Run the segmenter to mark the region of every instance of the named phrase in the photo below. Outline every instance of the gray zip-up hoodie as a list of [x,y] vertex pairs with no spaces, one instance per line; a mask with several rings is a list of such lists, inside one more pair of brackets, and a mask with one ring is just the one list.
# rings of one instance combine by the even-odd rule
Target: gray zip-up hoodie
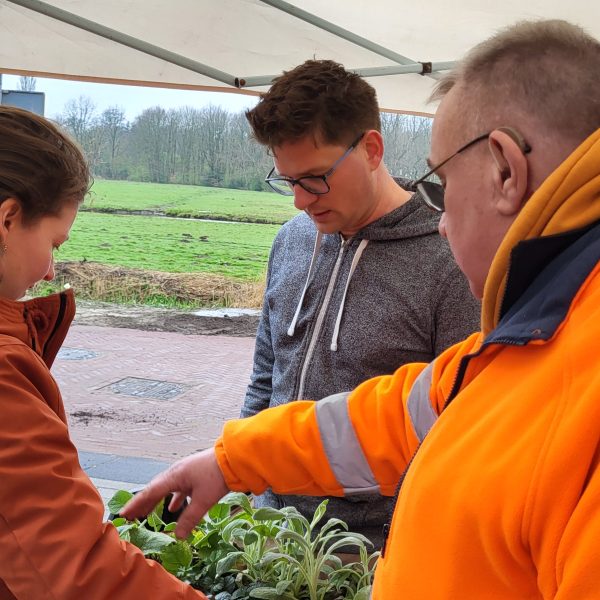
[[[241,415],[247,417],[264,409],[299,399],[318,400],[335,393],[351,390],[370,377],[393,372],[406,362],[429,362],[442,351],[479,328],[480,305],[473,297],[451,254],[448,243],[438,235],[438,216],[427,208],[415,193],[408,202],[364,228],[352,238],[345,240],[338,234],[320,234],[308,216],[302,213],[285,224],[276,237],[270,255],[264,304],[256,341],[253,371]],[[363,533],[379,544],[381,531],[392,499],[363,497],[348,499],[330,498],[327,514],[346,520],[351,530]],[[276,496],[268,492],[258,503],[277,506],[291,503],[309,517],[322,499],[294,496]]]

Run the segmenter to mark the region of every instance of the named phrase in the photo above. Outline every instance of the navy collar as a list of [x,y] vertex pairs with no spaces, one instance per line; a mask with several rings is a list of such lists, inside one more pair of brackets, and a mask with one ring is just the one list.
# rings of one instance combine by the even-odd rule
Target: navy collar
[[589,226],[559,235],[536,238],[521,242],[512,250],[506,290],[502,304],[500,323],[485,339],[484,344],[497,343],[523,345],[535,339],[547,340],[551,337],[565,317],[575,295],[600,258],[600,221]]

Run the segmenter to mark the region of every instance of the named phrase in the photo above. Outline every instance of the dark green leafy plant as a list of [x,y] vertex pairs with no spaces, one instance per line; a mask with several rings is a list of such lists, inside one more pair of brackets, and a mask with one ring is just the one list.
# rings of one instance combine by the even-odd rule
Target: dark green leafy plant
[[[119,517],[113,521],[121,537],[139,547],[145,555],[158,561],[172,574],[202,591],[212,600],[242,600],[254,598],[269,600],[368,600],[378,553],[369,553],[370,542],[360,534],[348,532],[346,523],[338,519],[330,519],[318,529],[326,511],[327,500],[321,503],[310,522],[292,506],[278,510],[270,508],[253,508],[247,496],[241,493],[231,493],[214,506],[186,540],[177,540],[172,533],[176,524],[165,524],[161,517],[164,508],[161,502],[144,521],[128,522]],[[110,512],[116,515],[132,496],[130,492],[118,491],[108,504]],[[344,565],[337,553],[349,546],[356,548],[358,561]]]

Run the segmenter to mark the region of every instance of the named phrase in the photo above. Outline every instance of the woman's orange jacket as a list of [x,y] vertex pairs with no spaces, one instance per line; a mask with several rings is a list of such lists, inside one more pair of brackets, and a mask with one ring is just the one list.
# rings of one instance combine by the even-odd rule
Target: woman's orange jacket
[[77,452],[70,440],[62,400],[56,383],[49,371],[74,315],[73,295],[71,291],[22,303],[0,299],[0,600],[79,600],[156,599],[201,600],[204,596],[168,573],[157,563],[146,559],[137,548],[121,540],[112,524],[103,523],[103,503],[97,491],[79,465]]

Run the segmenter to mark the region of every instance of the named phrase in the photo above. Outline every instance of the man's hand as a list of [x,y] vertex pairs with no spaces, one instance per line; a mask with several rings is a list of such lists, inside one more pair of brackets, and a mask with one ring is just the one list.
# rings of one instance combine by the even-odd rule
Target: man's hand
[[209,449],[187,457],[177,462],[168,469],[154,478],[144,490],[131,499],[121,511],[120,515],[130,520],[150,513],[163,497],[173,491],[173,497],[168,507],[171,512],[178,510],[187,496],[191,497],[191,501],[180,517],[175,531],[176,537],[185,538],[213,505],[217,502],[229,491],[218,465],[214,450]]

